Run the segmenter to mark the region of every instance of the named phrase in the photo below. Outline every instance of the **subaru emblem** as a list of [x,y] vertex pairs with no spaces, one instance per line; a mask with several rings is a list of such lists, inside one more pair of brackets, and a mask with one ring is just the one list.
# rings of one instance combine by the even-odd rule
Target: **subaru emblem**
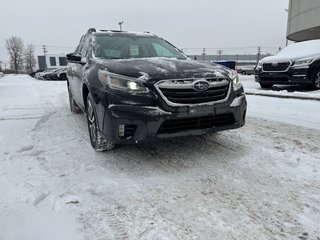
[[273,62],[272,65],[273,66],[275,67],[279,65],[278,64],[277,62]]
[[198,80],[194,82],[193,85],[193,89],[197,91],[206,91],[209,87],[210,86],[209,82],[208,82],[204,80]]

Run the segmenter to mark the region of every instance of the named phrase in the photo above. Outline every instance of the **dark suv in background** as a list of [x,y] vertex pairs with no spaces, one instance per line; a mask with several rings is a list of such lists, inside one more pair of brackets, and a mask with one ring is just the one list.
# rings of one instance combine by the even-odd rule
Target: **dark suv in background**
[[67,55],[68,65],[68,88],[71,111],[75,113],[85,112],[86,114],[91,144],[95,150],[100,151],[112,149],[115,144],[123,144],[136,143],[171,137],[202,134],[241,127],[245,124],[245,119],[247,103],[243,89],[236,72],[219,65],[200,63],[187,58],[182,52],[163,39],[149,33],[138,33],[90,29],[81,39],[76,51]]
[[270,88],[276,84],[297,84],[310,86],[315,89],[320,89],[320,40],[311,40],[309,41],[295,43],[288,46],[274,56],[266,57],[259,62],[256,68],[256,81],[259,82],[262,88]]

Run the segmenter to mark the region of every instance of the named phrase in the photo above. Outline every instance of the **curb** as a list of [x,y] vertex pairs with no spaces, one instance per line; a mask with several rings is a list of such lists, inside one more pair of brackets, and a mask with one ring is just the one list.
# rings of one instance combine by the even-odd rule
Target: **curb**
[[271,97],[281,98],[290,99],[308,100],[320,101],[320,96],[318,97],[299,96],[289,95],[281,95],[273,94],[263,93],[259,93],[245,92],[246,95],[260,96]]

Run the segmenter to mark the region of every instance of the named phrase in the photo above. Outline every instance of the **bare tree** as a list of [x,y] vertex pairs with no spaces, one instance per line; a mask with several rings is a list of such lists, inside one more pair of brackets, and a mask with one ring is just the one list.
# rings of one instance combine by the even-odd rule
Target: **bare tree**
[[19,37],[14,36],[7,39],[6,40],[6,47],[9,53],[10,57],[11,68],[17,73],[21,70],[23,69],[23,53],[24,45],[22,39]]
[[34,51],[34,46],[31,44],[27,44],[26,48],[24,52],[24,56],[25,68],[28,74],[29,74],[34,71],[34,69],[36,66],[36,61]]

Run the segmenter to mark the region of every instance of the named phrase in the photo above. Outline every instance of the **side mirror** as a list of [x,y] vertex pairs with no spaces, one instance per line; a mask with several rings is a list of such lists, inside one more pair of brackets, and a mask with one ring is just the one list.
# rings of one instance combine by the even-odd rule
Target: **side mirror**
[[67,61],[77,63],[81,63],[82,58],[80,58],[82,57],[74,53],[70,53],[66,55],[67,59]]

